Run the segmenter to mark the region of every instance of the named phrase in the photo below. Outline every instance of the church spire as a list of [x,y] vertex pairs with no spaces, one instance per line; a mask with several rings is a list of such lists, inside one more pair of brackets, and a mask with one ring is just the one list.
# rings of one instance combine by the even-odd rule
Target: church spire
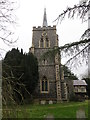
[[47,21],[46,8],[44,8],[44,12],[43,21],[43,28],[44,26],[47,27],[48,26]]

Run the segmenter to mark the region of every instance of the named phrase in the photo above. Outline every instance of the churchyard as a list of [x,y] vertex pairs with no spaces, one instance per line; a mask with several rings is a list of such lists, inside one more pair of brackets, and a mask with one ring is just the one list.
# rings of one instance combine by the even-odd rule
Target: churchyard
[[24,105],[12,106],[14,107],[10,106],[6,108],[3,108],[3,118],[30,118],[34,119],[37,118],[41,120],[45,120],[43,119],[47,118],[47,116],[50,116],[54,118],[54,120],[58,118],[73,118],[73,119],[77,117],[78,115],[77,113],[81,111],[83,111],[85,113],[85,117],[88,118],[88,111],[89,101],[86,101],[82,102],[66,102],[54,104],[47,104],[43,105],[39,104],[30,104]]

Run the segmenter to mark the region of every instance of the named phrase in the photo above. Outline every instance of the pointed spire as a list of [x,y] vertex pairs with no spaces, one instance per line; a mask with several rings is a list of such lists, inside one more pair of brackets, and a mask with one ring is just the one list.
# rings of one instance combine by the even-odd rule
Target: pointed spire
[[47,21],[46,8],[44,8],[44,12],[43,21],[43,28],[44,26],[47,27],[48,26]]

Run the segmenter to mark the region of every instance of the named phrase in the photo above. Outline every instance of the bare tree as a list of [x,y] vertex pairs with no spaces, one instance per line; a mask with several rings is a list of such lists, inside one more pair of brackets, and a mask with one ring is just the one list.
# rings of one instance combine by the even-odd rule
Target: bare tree
[[[17,8],[19,6],[17,6],[18,4],[16,0],[0,0],[0,41],[9,46],[16,42],[17,40],[17,38],[15,38],[14,33],[15,35],[14,28],[15,27],[17,23],[16,24],[16,19],[17,19],[14,13],[14,12]],[[0,98],[0,102],[1,100],[4,104],[8,105],[6,103],[8,100],[7,101],[8,97],[10,101],[11,99],[14,104],[15,102],[15,100],[13,98],[13,91],[12,93],[13,89],[15,92],[15,90],[22,96],[20,92],[13,86],[16,86],[14,85],[19,83],[15,83],[16,82],[12,80],[16,78],[12,78],[14,77],[12,76],[14,74],[11,74],[11,76],[6,77],[2,76],[2,71],[5,72],[2,68],[2,62],[3,62],[1,59],[0,64],[0,88],[3,88],[2,91],[2,101]],[[2,51],[3,51],[7,52],[6,51],[3,47],[1,43],[0,46],[1,44],[0,49],[0,59],[2,58],[3,60],[2,55]],[[20,83],[18,84],[22,87],[26,87],[25,86],[20,84]],[[7,64],[4,66],[9,67]],[[3,87],[2,84],[2,79],[3,81]],[[22,75],[21,74],[20,78],[17,79],[20,79]],[[12,73],[12,71],[10,72]],[[1,89],[0,90],[1,93]]]
[[16,23],[16,17],[13,13],[14,10],[16,9],[15,6],[16,3],[15,0],[1,0],[0,3],[0,39],[4,41],[3,42],[7,44],[11,44],[17,41],[12,39],[14,38],[10,37],[14,34],[13,30],[13,27]]
[[2,44],[4,43],[10,46],[11,45],[16,42],[18,38],[15,37],[14,27],[16,26],[16,21],[17,17],[15,16],[14,12],[17,8],[18,6],[16,5],[18,5],[16,0],[0,0],[0,42],[1,40],[0,49],[0,56],[2,60],[2,52],[6,52],[7,51],[3,48]]

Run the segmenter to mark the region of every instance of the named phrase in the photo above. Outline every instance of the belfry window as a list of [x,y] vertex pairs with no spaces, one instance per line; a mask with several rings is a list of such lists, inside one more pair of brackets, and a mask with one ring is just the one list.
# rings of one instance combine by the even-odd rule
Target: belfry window
[[49,47],[49,41],[47,37],[46,40],[46,47]]
[[49,60],[43,59],[42,61],[42,65],[47,65],[48,61]]
[[41,38],[40,42],[40,46],[42,49],[43,45],[43,38]]
[[43,63],[45,66],[45,60],[44,58]]
[[48,93],[49,85],[49,83],[46,77],[44,76],[41,81],[41,93]]

